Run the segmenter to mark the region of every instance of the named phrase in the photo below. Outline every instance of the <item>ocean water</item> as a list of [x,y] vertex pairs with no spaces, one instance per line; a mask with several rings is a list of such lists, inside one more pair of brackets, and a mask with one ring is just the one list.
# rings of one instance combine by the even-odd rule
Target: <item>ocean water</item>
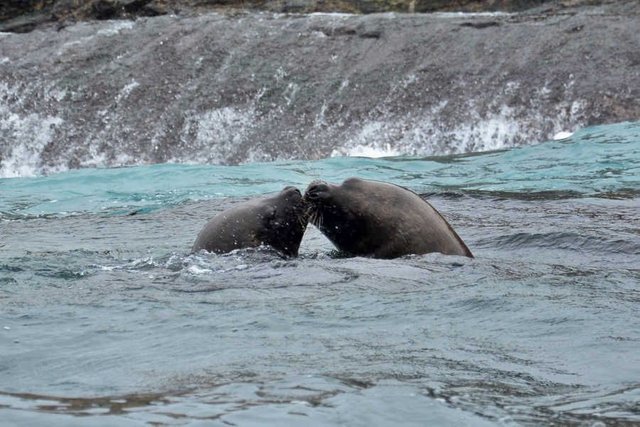
[[[425,158],[376,158],[338,157],[317,161],[298,161],[227,166],[168,164],[120,168],[75,170],[49,176],[0,179],[0,425],[28,425],[305,425],[385,426],[390,425],[638,425],[640,421],[640,122],[586,128],[566,139],[500,151]],[[394,182],[421,193],[446,217],[475,254],[475,259],[433,254],[388,260],[333,257],[331,243],[309,225],[297,259],[284,259],[265,248],[221,255],[188,253],[197,233],[210,217],[236,203],[295,184],[302,189],[316,177],[338,183],[351,176]]]

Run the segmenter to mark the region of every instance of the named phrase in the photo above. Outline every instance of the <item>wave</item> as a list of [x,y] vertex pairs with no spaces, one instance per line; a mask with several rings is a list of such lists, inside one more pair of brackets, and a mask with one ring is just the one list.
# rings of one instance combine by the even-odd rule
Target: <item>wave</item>
[[489,242],[487,240],[479,242],[481,246],[488,245],[505,249],[522,249],[533,248],[537,249],[550,248],[556,250],[567,250],[592,253],[606,253],[636,255],[640,254],[640,244],[636,239],[632,240],[619,238],[615,239],[596,236],[586,236],[579,233],[568,232],[531,233],[522,232],[507,235],[492,237]]

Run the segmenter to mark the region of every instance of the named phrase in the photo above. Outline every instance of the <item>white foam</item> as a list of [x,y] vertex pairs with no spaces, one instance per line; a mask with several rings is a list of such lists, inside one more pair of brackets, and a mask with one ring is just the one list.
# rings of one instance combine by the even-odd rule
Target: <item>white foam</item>
[[286,101],[286,105],[289,106],[291,105],[300,89],[299,85],[295,83],[289,83],[286,89],[283,94],[284,97]]
[[404,154],[403,152],[392,147],[388,138],[384,138],[388,124],[382,121],[373,121],[367,123],[361,127],[358,133],[342,147],[333,151],[331,157],[345,156],[369,157],[374,158],[396,156]]
[[435,12],[431,14],[436,17],[447,19],[458,18],[488,17],[505,17],[514,15],[513,13],[503,12]]
[[124,86],[116,97],[116,102],[119,102],[124,99],[128,97],[133,90],[134,89],[140,85],[136,80],[132,79],[131,83],[128,84]]
[[[22,120],[22,131],[27,132],[26,128],[33,132],[32,146],[21,143],[13,147],[8,155],[3,159],[0,174],[0,178],[22,177],[37,176],[40,171],[40,155],[45,146],[51,141],[52,128],[63,123],[62,119],[55,117],[40,118],[37,114],[32,114]],[[6,122],[0,120],[0,127],[4,126]]]
[[460,153],[472,151],[487,151],[500,149],[506,146],[512,145],[513,138],[521,133],[521,127],[519,122],[513,119],[514,113],[510,107],[506,106],[502,106],[498,112],[482,120],[478,120],[471,124],[462,125],[456,128],[454,133],[456,144],[452,146],[452,153]]
[[201,275],[208,274],[213,272],[213,270],[207,268],[203,268],[197,265],[191,265],[187,267],[187,271],[188,273],[196,276]]
[[132,21],[126,21],[114,21],[112,25],[107,28],[99,29],[96,34],[100,36],[111,36],[119,34],[121,31],[133,28],[135,23]]
[[[35,113],[25,115],[15,114],[13,104],[0,103],[0,135],[6,136],[12,142],[7,146],[11,147],[2,160],[0,167],[0,178],[34,176],[40,173],[41,154],[45,147],[52,141],[56,127],[60,126],[64,122],[60,117],[40,115]],[[0,83],[0,93],[10,95],[3,99],[19,98],[21,91],[15,87],[10,87],[5,83]],[[50,94],[53,99],[61,95],[59,93]],[[45,92],[49,95],[49,91]]]
[[[192,112],[186,114],[185,126],[182,131],[181,141],[189,141],[191,155],[200,162],[204,160],[214,163],[224,163],[226,157],[237,149],[256,121],[253,109],[242,110],[231,107],[224,107],[200,113]],[[178,158],[170,161],[181,162],[186,159]],[[190,135],[195,134],[195,139]]]
[[574,132],[564,131],[562,131],[555,134],[552,139],[555,140],[562,140],[570,138],[572,135],[573,137]]
[[312,12],[314,13],[309,13],[308,16],[313,17],[330,17],[337,18],[335,17],[345,18],[349,17],[358,16],[356,15],[351,13],[337,12]]
[[281,65],[275,72],[274,76],[273,76],[277,83],[278,82],[279,83],[289,75]]
[[[517,144],[522,133],[522,123],[516,119],[516,112],[507,106],[503,106],[491,115],[481,117],[477,115],[456,126],[444,127],[439,118],[447,104],[446,100],[425,113],[411,117],[393,118],[366,122],[354,132],[353,137],[349,138],[343,146],[333,151],[332,156],[349,156],[382,157],[405,155],[420,156],[455,154],[476,151],[486,151],[499,149]],[[469,106],[469,110],[473,112],[473,106]]]
[[401,155],[401,152],[392,148],[390,144],[386,144],[382,147],[374,147],[363,145],[359,145],[343,150],[334,150],[331,155],[333,157],[338,157],[342,156],[351,157],[362,157],[373,158],[392,157]]
[[315,37],[321,39],[328,38],[327,34],[321,31],[311,31],[311,33],[310,34]]

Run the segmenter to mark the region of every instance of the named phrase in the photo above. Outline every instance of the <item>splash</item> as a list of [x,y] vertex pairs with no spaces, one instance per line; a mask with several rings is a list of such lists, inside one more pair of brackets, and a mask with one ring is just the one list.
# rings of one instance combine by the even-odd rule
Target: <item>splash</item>
[[[19,87],[11,87],[5,83],[0,83],[0,93],[2,97],[0,101],[0,133],[5,141],[3,149],[0,153],[0,178],[35,176],[41,169],[41,154],[49,143],[53,140],[56,128],[60,127],[64,121],[60,117],[35,113],[23,115],[14,112],[11,105],[7,100],[11,98],[20,99],[21,92]],[[48,95],[57,99],[64,96],[64,93],[52,91]],[[22,141],[29,141],[28,145]]]

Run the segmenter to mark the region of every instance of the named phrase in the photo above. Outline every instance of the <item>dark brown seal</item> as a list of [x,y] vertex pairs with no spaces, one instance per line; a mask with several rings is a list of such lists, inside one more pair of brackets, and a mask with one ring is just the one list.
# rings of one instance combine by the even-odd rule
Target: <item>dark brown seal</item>
[[339,250],[351,255],[381,258],[393,258],[405,255],[438,252],[445,254],[473,257],[471,251],[439,212],[414,192],[394,184],[351,178],[338,185],[329,184],[323,181],[314,181],[308,187],[304,197],[309,205],[310,221],[326,236],[330,239]]
[[287,256],[297,256],[300,244],[307,225],[308,214],[306,205],[300,191],[294,187],[286,187],[276,196],[250,200],[220,213],[208,222],[200,232],[192,248],[192,252],[203,250],[211,252],[223,253],[242,248],[257,247],[263,245],[271,246],[279,252]]

